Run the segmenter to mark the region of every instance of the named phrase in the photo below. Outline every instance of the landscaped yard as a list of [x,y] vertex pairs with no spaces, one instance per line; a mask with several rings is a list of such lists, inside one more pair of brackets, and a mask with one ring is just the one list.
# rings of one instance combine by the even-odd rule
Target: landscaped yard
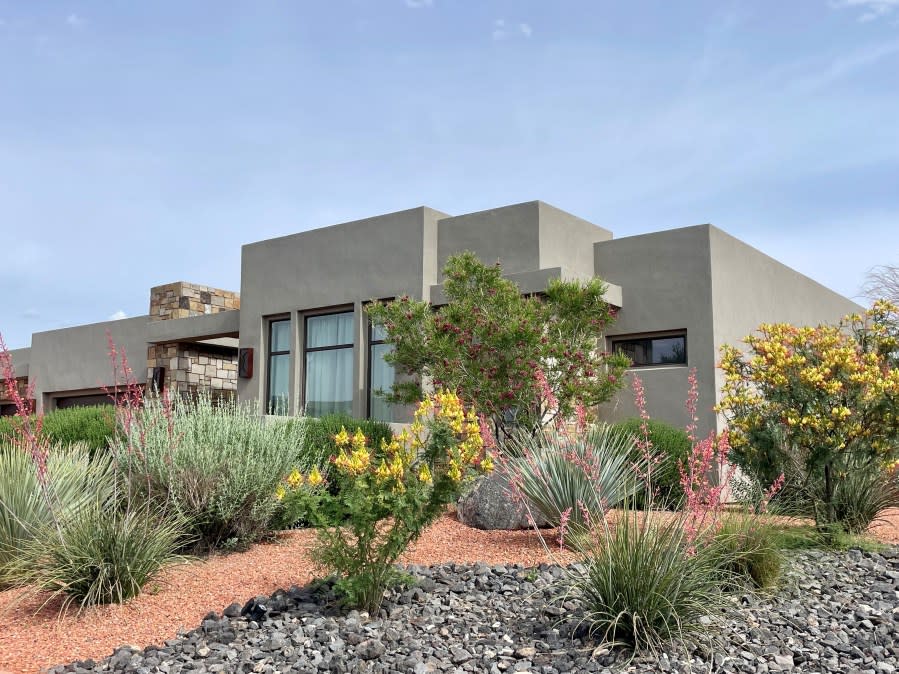
[[[286,532],[276,542],[257,545],[246,552],[226,555],[171,568],[147,591],[129,603],[91,608],[79,616],[74,610],[60,618],[52,605],[38,611],[38,600],[4,612],[0,624],[0,670],[25,673],[80,659],[108,657],[117,647],[127,645],[142,649],[152,644],[161,646],[180,631],[198,628],[209,611],[219,612],[234,602],[242,605],[251,598],[309,582],[314,575],[307,554],[314,538],[311,530]],[[502,565],[519,564],[530,566],[550,561],[572,561],[571,554],[546,554],[535,532],[485,532],[462,526],[450,513],[436,522],[401,560],[406,564],[437,565],[446,563]],[[492,606],[503,625],[484,624],[500,643],[504,633],[518,634],[524,641],[504,645],[531,658],[529,648],[552,652],[551,648],[543,647],[518,623],[533,622],[549,628],[560,616],[542,614],[539,597],[534,597],[533,615],[504,615],[500,606]],[[865,628],[852,629],[860,620],[852,616],[865,601],[853,599],[855,590],[850,584],[839,589],[847,608],[825,620],[824,610],[815,610],[821,634],[845,632],[850,638]],[[836,581],[847,575],[861,588],[874,583],[870,569],[856,567],[858,555],[847,552],[815,553],[831,563],[813,562]],[[397,622],[410,624],[411,637],[424,643],[423,634],[431,634],[431,647],[448,647],[439,627],[429,631],[409,622],[432,603],[427,591],[402,609]],[[888,519],[873,529],[879,539],[899,544],[899,511],[890,511]],[[805,617],[788,602],[795,600],[785,591],[793,634],[806,634],[805,641],[812,641]],[[795,641],[768,642],[760,649],[777,651],[757,662],[774,662],[781,648],[808,648]],[[489,671],[483,652],[470,656],[468,671]],[[265,651],[273,668],[258,671],[285,671],[276,664],[290,658],[275,651]],[[746,615],[761,621],[767,600],[755,600]],[[887,624],[891,640],[897,638],[895,614],[886,613],[877,624]],[[530,586],[515,593],[514,602],[520,605],[536,590]],[[579,651],[564,633],[559,636],[561,646],[573,655]],[[440,595],[446,602],[466,603],[465,593]],[[253,632],[240,617],[231,620],[241,624],[241,638]],[[472,595],[491,596],[490,587],[472,589]],[[398,651],[413,651],[399,640],[391,646]],[[851,640],[845,644],[847,656],[857,657]],[[799,603],[815,597],[804,591],[798,594]],[[279,628],[289,636],[296,631],[296,625]],[[899,577],[899,560],[894,558],[893,575]],[[0,593],[0,601],[7,602],[14,592]],[[378,638],[387,627],[370,630]],[[830,630],[830,620],[838,621],[839,629]],[[280,631],[264,623],[259,630]],[[764,671],[744,666],[736,671]],[[522,571],[520,583],[532,576]],[[896,654],[884,659],[896,664]],[[899,606],[894,595],[891,601],[892,608]],[[810,663],[803,671],[818,668]],[[494,649],[498,663],[501,649]],[[479,627],[468,624],[466,630]]]

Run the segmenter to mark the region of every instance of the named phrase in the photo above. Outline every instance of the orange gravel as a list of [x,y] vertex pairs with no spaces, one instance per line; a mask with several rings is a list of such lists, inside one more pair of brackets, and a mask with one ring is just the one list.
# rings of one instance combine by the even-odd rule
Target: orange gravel
[[[150,582],[142,595],[124,605],[105,606],[88,609],[79,616],[73,612],[58,618],[58,604],[37,612],[41,600],[20,603],[0,615],[0,672],[31,672],[80,659],[105,657],[122,644],[143,647],[174,637],[179,629],[192,630],[210,610],[219,611],[233,602],[243,603],[251,597],[294,585],[302,585],[311,579],[313,570],[307,555],[315,534],[310,529],[284,533],[275,543],[255,545],[247,552],[220,556],[171,568],[156,583]],[[403,563],[426,565],[447,562],[520,563],[530,565],[552,560],[533,531],[509,532],[486,532],[463,526],[450,514],[437,521],[402,558]],[[13,591],[0,592],[0,609],[16,597]]]
[[[38,611],[39,599],[17,604],[0,615],[0,674],[32,672],[74,660],[109,656],[116,647],[127,644],[142,648],[150,644],[160,644],[182,630],[192,630],[210,610],[221,611],[226,605],[293,585],[302,585],[312,578],[312,567],[307,555],[314,535],[311,530],[284,533],[277,542],[258,545],[243,553],[220,556],[171,568],[155,583],[151,583],[141,596],[124,605],[104,606],[87,610],[79,616],[71,612],[60,617],[54,605]],[[447,562],[521,563],[528,565],[559,560],[557,551],[547,554],[534,532],[486,532],[463,526],[449,513],[432,526],[401,560],[405,563],[426,565]],[[899,509],[890,512],[885,520],[872,528],[872,533],[884,542],[899,543]],[[0,593],[0,607],[8,605],[16,596],[11,592]]]

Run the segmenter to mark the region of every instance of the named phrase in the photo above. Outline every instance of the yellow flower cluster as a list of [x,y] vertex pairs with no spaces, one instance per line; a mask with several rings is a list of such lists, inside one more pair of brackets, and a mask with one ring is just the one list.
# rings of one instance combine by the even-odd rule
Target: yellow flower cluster
[[[486,472],[492,469],[492,461],[483,455],[483,442],[477,417],[473,409],[466,412],[460,399],[454,393],[439,391],[422,401],[415,412],[413,423],[404,429],[389,442],[382,440],[378,453],[369,447],[365,437],[359,429],[351,436],[343,427],[334,439],[340,453],[333,460],[335,468],[343,474],[362,479],[372,479],[377,487],[388,488],[394,493],[405,493],[410,480],[429,485],[444,475],[455,484],[464,480],[469,469]],[[446,427],[452,435],[444,454],[438,457],[430,456],[431,429],[436,426]]]
[[275,496],[280,502],[287,495],[288,489],[295,491],[301,488],[305,485],[314,488],[324,484],[325,480],[317,466],[313,468],[308,475],[304,475],[297,469],[293,469],[289,475],[276,487]]
[[848,316],[841,326],[796,327],[786,324],[762,324],[757,334],[747,337],[748,355],[732,346],[722,347],[720,368],[724,371],[722,398],[717,408],[729,418],[733,446],[745,446],[750,431],[766,421],[778,420],[796,442],[807,448],[825,446],[841,450],[854,441],[862,441],[877,451],[890,449],[891,441],[884,429],[896,428],[899,423],[895,406],[881,403],[899,398],[899,369],[891,368],[884,355],[898,348],[893,333],[877,318],[897,310],[892,304],[878,303],[863,316]]

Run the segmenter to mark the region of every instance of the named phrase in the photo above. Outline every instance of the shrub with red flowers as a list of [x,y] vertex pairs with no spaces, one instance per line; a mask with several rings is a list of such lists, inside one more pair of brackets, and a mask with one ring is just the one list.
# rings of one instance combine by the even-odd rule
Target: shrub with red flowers
[[597,278],[587,282],[552,280],[542,295],[524,295],[515,283],[503,277],[500,264],[485,265],[471,252],[450,257],[444,269],[446,304],[435,309],[429,303],[402,297],[392,302],[371,304],[367,312],[375,325],[387,328],[387,341],[395,348],[387,357],[401,376],[387,396],[391,402],[413,403],[422,399],[422,380],[430,380],[434,387],[452,390],[485,414],[497,438],[505,439],[510,427],[538,428],[572,416],[579,401],[588,409],[610,399],[623,385],[622,375],[629,362],[624,355],[604,352],[601,332],[615,320],[615,310],[603,299],[607,287]]

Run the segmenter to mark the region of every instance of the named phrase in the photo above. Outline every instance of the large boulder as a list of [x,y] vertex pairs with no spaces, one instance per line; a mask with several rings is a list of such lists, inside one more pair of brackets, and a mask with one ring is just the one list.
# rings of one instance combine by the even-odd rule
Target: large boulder
[[457,518],[465,525],[484,530],[517,530],[531,527],[525,508],[513,500],[509,492],[508,477],[500,471],[494,471],[490,474],[480,479],[468,494],[462,497],[457,504]]

